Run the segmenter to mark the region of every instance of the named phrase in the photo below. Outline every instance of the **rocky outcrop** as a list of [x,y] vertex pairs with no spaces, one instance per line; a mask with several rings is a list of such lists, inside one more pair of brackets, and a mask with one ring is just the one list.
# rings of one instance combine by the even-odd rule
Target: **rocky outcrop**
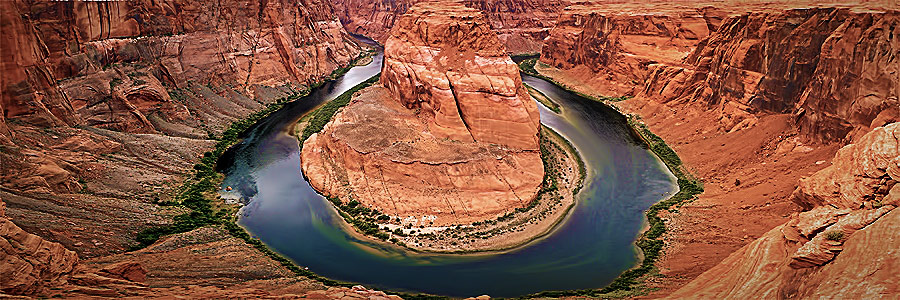
[[515,149],[528,150],[537,150],[539,117],[535,103],[531,100],[518,75],[518,68],[507,56],[504,48],[482,16],[474,9],[445,8],[440,5],[418,5],[415,9],[400,18],[386,44],[384,63],[381,82],[406,108],[420,110],[419,115],[425,118],[431,132],[439,138],[497,144]]
[[[500,39],[506,46],[507,51],[514,53],[535,53],[540,52],[542,41],[549,35],[549,30],[553,25],[559,12],[565,5],[565,1],[555,0],[465,0],[465,5],[482,11],[488,19],[490,24],[497,32]],[[348,31],[367,36],[383,43],[389,38],[391,29],[395,27],[398,17],[403,14],[414,4],[423,1],[419,0],[380,0],[376,1],[354,0],[340,0],[335,3],[338,15]]]
[[597,3],[589,2],[569,6],[561,13],[557,22],[544,42],[540,63],[558,69],[562,73],[557,75],[565,78],[568,84],[584,86],[592,90],[590,94],[606,96],[633,96],[649,75],[652,64],[678,64],[702,40],[717,29],[725,15],[724,11],[709,7],[693,6],[675,2],[645,4]]
[[900,257],[896,249],[900,241],[900,235],[894,228],[900,224],[900,210],[895,210],[899,203],[897,180],[900,176],[894,172],[900,165],[897,149],[900,144],[900,122],[874,129],[858,141],[839,150],[832,165],[803,180],[795,193],[797,202],[810,209],[793,216],[788,223],[777,227],[731,255],[715,267],[707,271],[669,297],[674,298],[694,297],[707,298],[744,298],[748,297],[777,298],[833,297],[838,298],[874,298],[895,295],[900,292],[895,284],[900,278],[893,265]]
[[0,198],[0,294],[32,294],[50,286],[57,286],[65,282],[65,276],[72,272],[78,261],[77,255],[60,244],[48,241],[40,237],[24,231],[11,221],[5,214],[6,208],[4,202]]
[[900,78],[897,74],[897,42],[900,37],[900,15],[896,12],[860,12],[850,9],[815,8],[770,12],[755,12],[729,18],[683,60],[684,66],[670,66],[659,64],[652,66],[650,76],[638,97],[664,103],[698,102],[716,113],[721,124],[721,130],[732,131],[752,126],[760,113],[793,113],[804,138],[819,142],[850,141],[875,127],[897,121],[900,116]]
[[481,10],[486,16],[497,33],[499,38],[506,46],[508,52],[516,54],[540,53],[544,40],[550,35],[550,30],[557,20],[560,11],[568,5],[568,1],[562,0],[468,0],[465,5]]
[[304,144],[302,152],[303,170],[311,185],[324,194],[347,201],[355,200],[391,216],[403,218],[421,225],[466,224],[496,217],[528,204],[536,195],[543,176],[543,168],[538,148],[539,117],[536,105],[529,97],[521,82],[516,65],[506,55],[502,44],[491,30],[482,14],[457,2],[419,3],[401,17],[386,43],[384,65],[380,84],[361,91],[321,132],[310,137]]

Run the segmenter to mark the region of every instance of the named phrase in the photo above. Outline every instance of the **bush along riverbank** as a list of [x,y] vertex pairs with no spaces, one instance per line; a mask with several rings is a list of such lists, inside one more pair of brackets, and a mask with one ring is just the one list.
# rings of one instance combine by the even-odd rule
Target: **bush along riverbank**
[[530,57],[532,58],[527,58],[518,63],[520,70],[525,74],[545,80],[554,84],[568,91],[585,98],[604,103],[613,102],[618,102],[630,99],[630,96],[619,96],[615,97],[611,96],[594,96],[585,94],[577,91],[555,80],[540,73],[535,69],[535,65],[539,63],[539,57]]
[[[656,270],[656,263],[666,242],[661,237],[666,231],[665,221],[657,215],[661,211],[668,210],[693,199],[704,191],[702,183],[686,171],[677,153],[666,144],[664,140],[652,132],[644,123],[640,122],[640,117],[629,114],[623,114],[627,120],[627,124],[638,139],[663,162],[669,171],[676,177],[679,190],[676,194],[651,206],[645,213],[649,226],[647,230],[641,234],[635,244],[643,252],[643,258],[640,264],[624,272],[607,286],[601,289],[592,289],[557,291],[546,291],[529,295],[524,298],[580,296],[599,297],[625,297],[637,295],[645,291],[641,286],[645,276]],[[519,65],[522,72],[548,81],[565,90],[608,105],[621,114],[623,113],[609,101],[591,97],[577,92],[549,78],[538,73],[534,68],[537,58],[523,60]]]
[[550,110],[557,114],[561,114],[561,109],[559,105],[540,91],[523,82],[523,84],[531,96]]

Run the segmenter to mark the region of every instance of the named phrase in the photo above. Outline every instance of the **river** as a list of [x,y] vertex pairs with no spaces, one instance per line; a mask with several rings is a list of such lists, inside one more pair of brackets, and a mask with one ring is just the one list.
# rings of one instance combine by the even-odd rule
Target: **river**
[[428,293],[458,297],[487,294],[496,297],[514,297],[545,290],[600,288],[637,263],[636,248],[633,243],[645,222],[643,211],[678,190],[674,179],[659,160],[632,137],[623,117],[605,105],[577,96],[541,79],[523,75],[523,80],[561,105],[562,113],[556,114],[539,104],[542,123],[554,129],[571,141],[581,154],[588,170],[585,186],[577,197],[577,203],[566,220],[547,236],[515,250],[502,253],[482,255],[455,255],[414,253],[358,240],[346,233],[339,224],[342,220],[325,200],[303,179],[297,138],[287,134],[302,115],[379,72],[383,57],[380,52],[369,65],[355,67],[339,79],[325,84],[307,96],[284,106],[243,133],[243,141],[225,152],[217,165],[226,175],[223,185],[236,188],[229,192],[222,190],[223,197],[239,198],[247,204],[241,210],[239,224],[274,250],[286,256],[300,266],[332,279],[360,283],[370,288]]

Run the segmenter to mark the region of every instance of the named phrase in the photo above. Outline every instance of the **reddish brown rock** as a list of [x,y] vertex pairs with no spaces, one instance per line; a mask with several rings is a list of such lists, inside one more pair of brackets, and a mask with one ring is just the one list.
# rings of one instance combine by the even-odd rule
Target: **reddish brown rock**
[[[491,27],[496,30],[501,41],[506,45],[507,51],[514,53],[535,53],[540,52],[543,39],[547,37],[550,29],[556,20],[559,11],[566,5],[566,1],[552,0],[467,0],[462,2],[468,6],[482,11],[488,19]],[[339,0],[335,4],[338,15],[348,31],[366,36],[383,43],[387,40],[399,16],[404,14],[410,7],[422,0],[380,0],[376,1],[354,0]]]
[[536,107],[523,87],[515,65],[505,54],[504,48],[478,11],[455,3],[419,3],[399,19],[386,46],[381,84],[363,90],[319,133],[312,136],[304,143],[302,156],[303,170],[312,186],[327,196],[338,197],[345,201],[352,199],[392,216],[403,218],[420,225],[464,224],[497,217],[525,205],[535,197],[543,176],[543,169],[537,144],[539,120]]
[[57,286],[65,282],[65,276],[72,272],[78,261],[78,255],[59,244],[45,240],[38,236],[23,231],[5,215],[6,205],[0,198],[0,292],[7,294],[19,294],[30,295],[48,287]]
[[884,127],[880,127],[867,134],[856,143],[843,148],[837,152],[832,165],[808,178],[803,179],[794,193],[794,201],[806,208],[825,206],[854,209],[888,204],[898,206],[897,197],[888,197],[890,192],[894,189],[900,176],[900,151],[897,146],[900,133],[896,129],[900,123],[895,123]]
[[330,6],[320,1],[307,0],[299,3],[238,1],[210,3],[184,3],[177,1],[154,4],[135,2],[112,3],[96,2],[87,3],[29,2],[8,1],[3,3],[4,35],[3,61],[0,68],[3,72],[3,107],[5,117],[43,126],[50,126],[101,123],[119,130],[151,133],[155,130],[145,114],[156,109],[168,121],[185,117],[188,113],[171,100],[161,82],[179,88],[187,87],[191,81],[218,84],[234,84],[239,92],[252,96],[260,95],[256,85],[308,84],[344,65],[359,53],[359,48],[342,29]]
[[550,36],[544,42],[539,68],[544,65],[558,69],[559,74],[552,74],[566,79],[567,84],[581,86],[591,90],[589,94],[607,96],[633,96],[649,75],[651,64],[678,64],[702,40],[717,29],[725,13],[715,8],[689,5],[680,2],[635,4],[589,2],[569,6],[561,13],[556,25],[550,32]]
[[688,102],[703,103],[720,118],[722,130],[733,131],[754,125],[757,115],[769,113],[795,113],[800,131],[805,138],[820,142],[849,141],[873,128],[898,120],[900,80],[896,75],[897,40],[900,35],[900,15],[896,12],[861,12],[849,9],[816,8],[791,10],[780,12],[753,12],[726,19],[717,32],[699,44],[683,62],[685,66],[653,65],[649,78],[638,96],[663,103]]
[[[704,298],[743,298],[750,297],[777,298],[818,297],[822,295],[856,298],[884,297],[898,293],[895,283],[900,275],[893,266],[900,258],[900,253],[894,250],[900,242],[900,236],[894,228],[900,220],[894,205],[879,203],[862,205],[870,195],[876,195],[892,189],[897,180],[882,170],[897,169],[900,164],[895,153],[900,141],[900,122],[874,129],[857,142],[842,148],[835,157],[833,165],[804,180],[795,195],[806,195],[798,201],[815,206],[812,210],[795,215],[789,222],[770,231],[755,241],[744,247],[669,296],[671,298],[697,297]],[[851,181],[839,179],[854,177],[864,178],[874,176],[887,176],[885,181],[891,185],[872,190],[868,180]],[[832,197],[815,202],[808,202],[809,197],[825,192],[821,187],[831,186],[835,180],[842,183],[841,189],[833,189]],[[840,173],[834,172],[833,168],[842,168]],[[879,175],[872,170],[880,170],[883,175]],[[863,190],[868,190],[868,194],[858,194]],[[817,186],[809,182],[821,181]],[[845,209],[836,210],[832,206]]]
[[[0,299],[10,294],[38,297],[141,297],[165,296],[231,298],[273,297],[280,294],[300,294],[325,287],[295,274],[238,239],[230,239],[230,248],[218,257],[190,256],[197,252],[216,252],[215,240],[206,240],[187,251],[160,250],[159,255],[173,260],[112,261],[85,266],[85,261],[124,252],[143,229],[172,223],[172,216],[184,213],[184,208],[163,207],[152,203],[168,200],[205,151],[209,151],[215,142],[208,137],[222,132],[226,126],[279,99],[302,90],[348,64],[361,52],[360,46],[343,29],[327,0],[194,2],[174,1],[88,2],[0,1],[0,120],[0,203],[9,203],[9,211],[0,220]],[[221,270],[237,270],[249,260],[267,265],[253,278],[243,280],[222,276]],[[200,261],[212,261],[223,269],[208,268]],[[214,231],[217,238],[229,237],[228,232]],[[156,281],[149,279],[162,272],[168,276]],[[205,279],[209,286],[192,286]]]
[[461,8],[446,8],[442,5],[428,5],[420,4],[401,17],[386,43],[384,63],[381,82],[406,108],[419,110],[419,116],[425,118],[431,132],[437,137],[497,144],[517,149],[537,150],[539,118],[535,102],[531,101],[518,75],[518,67],[505,55],[505,49],[478,10]]

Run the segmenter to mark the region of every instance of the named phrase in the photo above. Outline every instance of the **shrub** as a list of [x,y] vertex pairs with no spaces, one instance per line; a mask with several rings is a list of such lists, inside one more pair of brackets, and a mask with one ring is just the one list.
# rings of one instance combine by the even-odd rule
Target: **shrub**
[[826,232],[825,235],[826,240],[835,241],[842,241],[845,237],[845,235],[843,231],[839,230],[831,230],[833,231]]

